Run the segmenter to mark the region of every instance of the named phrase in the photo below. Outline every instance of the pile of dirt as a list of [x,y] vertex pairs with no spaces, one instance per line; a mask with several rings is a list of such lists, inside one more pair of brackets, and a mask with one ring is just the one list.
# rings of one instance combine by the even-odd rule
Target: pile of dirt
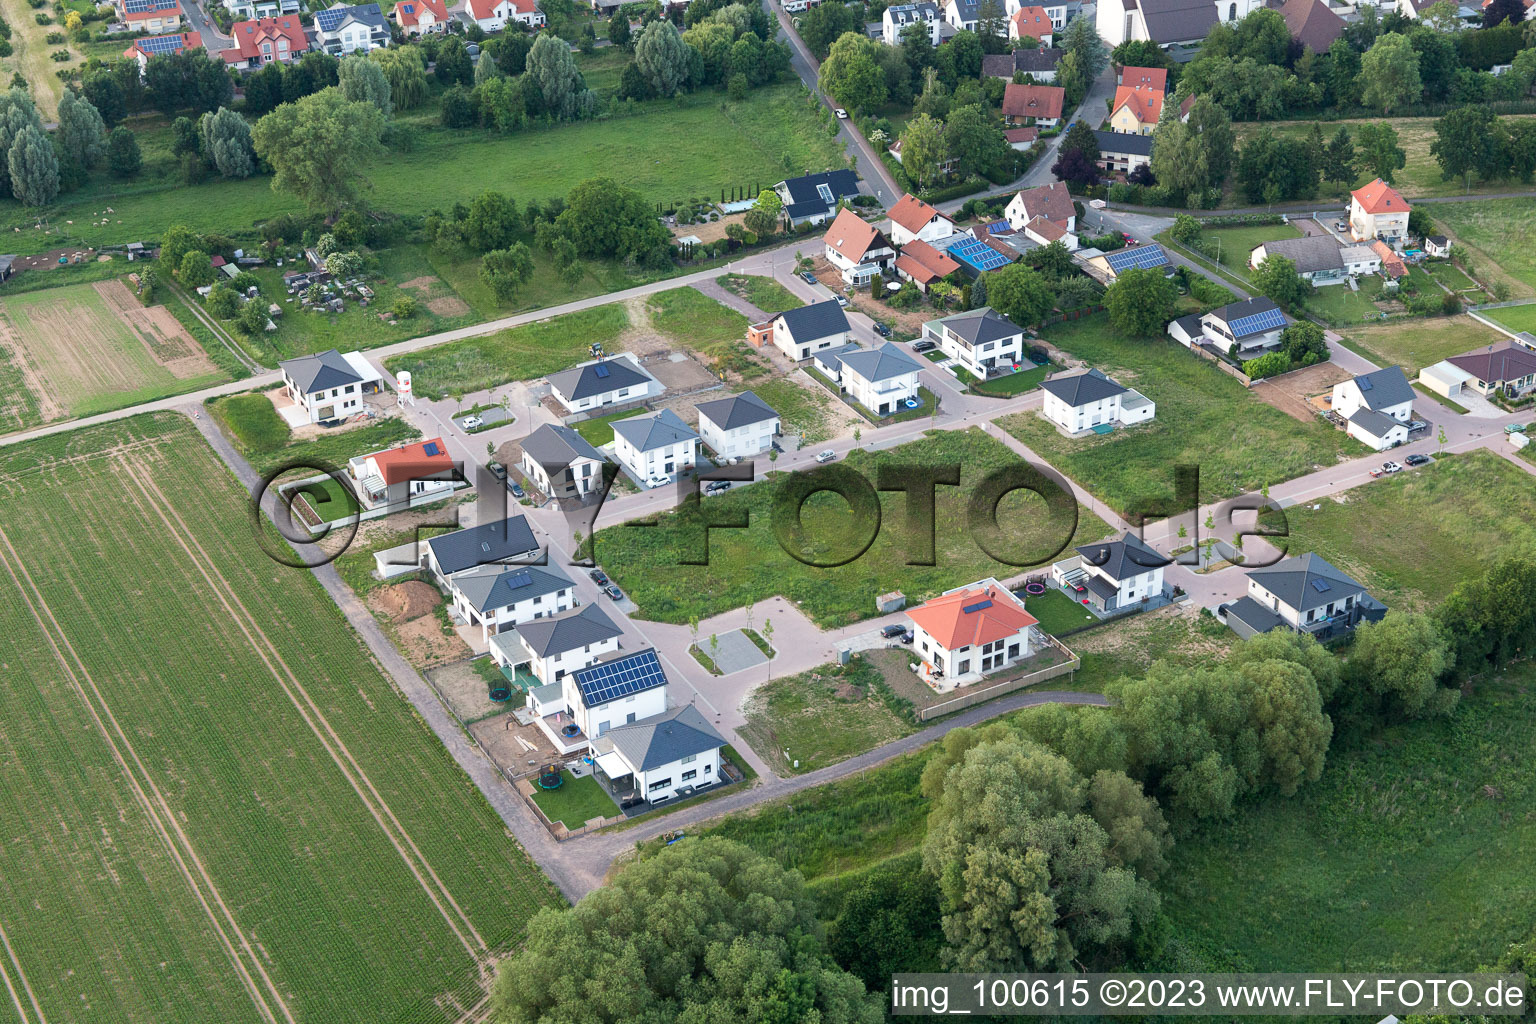
[[850,702],[863,701],[865,694],[864,688],[853,684],[841,683],[836,686],[834,692],[835,698],[841,701]]
[[407,622],[433,612],[442,600],[440,592],[434,587],[422,581],[410,581],[383,587],[376,594],[377,607],[397,623]]

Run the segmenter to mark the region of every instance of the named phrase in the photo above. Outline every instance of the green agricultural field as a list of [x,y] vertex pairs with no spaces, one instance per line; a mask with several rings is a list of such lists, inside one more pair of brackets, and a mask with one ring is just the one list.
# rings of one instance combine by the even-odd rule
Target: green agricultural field
[[393,374],[410,370],[416,394],[435,399],[484,390],[515,380],[533,379],[569,367],[587,358],[591,342],[601,342],[611,351],[614,340],[630,325],[623,305],[611,303],[483,336],[452,342],[388,359],[385,367]]
[[1314,551],[1362,582],[1378,598],[1390,607],[1421,608],[1441,602],[1457,581],[1477,576],[1499,557],[1519,551],[1536,551],[1536,527],[1528,513],[1532,492],[1531,476],[1492,452],[1476,451],[1446,458],[1349,491],[1342,502],[1325,500],[1316,512],[1309,506],[1294,506],[1284,509],[1292,553]]
[[197,389],[229,379],[209,357],[197,339],[189,335],[164,307],[142,307],[129,289],[114,279],[0,296],[0,382],[16,385],[17,390],[0,399],[0,430],[23,428],[43,422],[91,415]]
[[1536,247],[1529,245],[1529,239],[1536,236],[1536,204],[1528,199],[1498,199],[1472,202],[1437,204],[1432,211],[1434,219],[1451,234],[1453,242],[1467,248],[1472,255],[1474,272],[1482,279],[1503,279],[1511,284],[1511,298],[1525,298],[1536,295]]
[[[875,453],[857,449],[836,465],[834,472],[854,471],[873,483],[881,466],[960,466],[960,486],[936,488],[936,566],[908,565],[918,552],[908,532],[905,495],[891,490],[880,495],[881,517],[872,545],[862,555],[834,568],[816,568],[792,557],[780,544],[771,525],[775,498],[788,481],[781,473],[751,486],[736,488],[707,503],[711,520],[743,513],[749,516],[749,528],[708,530],[707,565],[682,564],[684,557],[704,559],[700,504],[661,516],[657,526],[619,525],[596,535],[597,558],[648,619],[678,623],[713,615],[775,594],[788,597],[821,626],[842,625],[875,615],[874,596],[899,588],[913,605],[951,587],[994,575],[1001,579],[1017,575],[1023,567],[997,562],[982,551],[967,524],[967,506],[977,485],[994,470],[1020,463],[1010,449],[977,429],[933,432],[921,440]],[[1079,509],[1075,535],[1047,516],[1043,500],[1021,489],[1004,497],[996,510],[1003,536],[987,542],[1014,560],[1039,565],[1071,542],[1084,543],[1110,534],[1107,524]],[[814,561],[827,562],[845,554],[854,515],[843,498],[824,491],[807,499],[800,513],[807,532],[803,541]]]
[[767,313],[779,312],[804,306],[804,302],[773,278],[755,275],[730,274],[717,278],[717,283]]
[[[405,216],[449,207],[486,189],[501,190],[520,202],[564,197],[576,181],[608,173],[657,203],[719,194],[721,189],[743,184],[767,186],[791,172],[845,166],[841,146],[816,117],[799,82],[787,82],[755,91],[740,102],[725,101],[715,92],[638,104],[635,113],[534,129],[505,137],[482,129],[449,130],[422,118],[412,120],[420,136],[410,152],[392,152],[370,165],[369,204]],[[155,188],[127,188],[102,176],[47,210],[55,229],[71,220],[70,238],[93,245],[157,238],[167,224],[182,223],[198,232],[238,233],[285,213],[303,212],[296,198],[272,191],[270,177],[230,180],[216,179],[190,186],[165,178]],[[60,246],[59,236],[34,230],[35,212],[9,199],[0,204],[0,230],[24,229],[12,239],[12,252],[37,252]],[[99,225],[100,212],[110,205],[109,224]]]
[[1154,421],[1102,436],[1068,439],[1035,412],[1018,413],[997,422],[1048,462],[1122,513],[1138,502],[1172,502],[1175,464],[1199,465],[1202,501],[1218,500],[1287,480],[1336,461],[1340,453],[1366,449],[1320,421],[1301,423],[1245,390],[1237,381],[1167,338],[1129,341],[1115,336],[1106,316],[1098,315],[1048,329],[1045,340],[1099,368],[1127,387],[1138,389],[1157,405]]
[[478,792],[378,667],[312,575],[276,564],[259,549],[246,517],[247,496],[186,419],[160,413],[44,439],[0,452],[0,487],[8,511],[0,528],[0,659],[0,742],[9,763],[0,786],[0,913],[6,938],[3,974],[28,986],[26,1020],[68,1022],[457,1021],[481,999],[493,958],[517,945],[532,913],[559,900]]
[[1396,320],[1377,325],[1364,325],[1345,329],[1342,335],[1349,346],[1381,366],[1400,364],[1411,380],[1422,368],[1449,357],[1502,340],[1504,336],[1469,316],[1462,315],[1448,318]]

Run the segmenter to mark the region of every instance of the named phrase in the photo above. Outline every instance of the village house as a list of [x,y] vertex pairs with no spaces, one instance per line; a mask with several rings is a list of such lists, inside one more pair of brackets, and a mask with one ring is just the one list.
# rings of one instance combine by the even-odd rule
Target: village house
[[134,40],[132,45],[125,50],[122,56],[126,59],[134,59],[138,63],[140,78],[144,78],[150,57],[177,54],[202,47],[201,35],[196,32],[181,32],[176,34],[142,37]]
[[1041,128],[1051,128],[1060,124],[1066,91],[1061,86],[1018,84],[1010,82],[1005,88],[1002,106],[1006,126],[1034,125]]
[[282,361],[278,364],[287,396],[294,406],[278,409],[291,426],[342,420],[362,411],[364,395],[379,392],[382,377],[360,352],[341,353],[334,348],[323,352]]
[[662,485],[696,464],[699,435],[670,409],[663,409],[658,413],[613,421],[611,425],[614,433],[614,453],[618,461],[631,475],[636,482],[649,487]]
[[1077,257],[1085,273],[1106,285],[1113,283],[1123,271],[1133,269],[1160,269],[1166,277],[1172,277],[1176,270],[1162,247],[1155,242],[1103,252],[1096,249],[1084,250]]
[[1096,9],[1096,27],[1104,42],[1112,48],[1128,41],[1151,41],[1164,48],[1202,43],[1215,24],[1235,22],[1264,6],[1263,0],[1101,0]]
[[1221,353],[1247,360],[1279,347],[1281,332],[1292,322],[1271,299],[1255,297],[1212,310],[1198,318],[1199,331],[1192,330],[1190,324],[1192,317],[1181,318],[1170,325],[1169,333],[1186,345],[1207,344]]
[[923,337],[937,342],[940,351],[978,379],[985,380],[995,372],[1009,372],[1024,359],[1024,332],[1009,319],[987,307],[976,309],[924,323]]
[[1352,192],[1349,213],[1350,234],[1354,240],[1368,242],[1379,239],[1394,247],[1407,237],[1411,206],[1398,192],[1379,178]]
[[1033,652],[1032,629],[1039,621],[1025,609],[1024,604],[994,578],[950,590],[906,613],[913,630],[912,650],[922,661],[927,678],[947,678],[954,686],[978,680],[986,673],[997,671],[1029,658]]
[[1168,595],[1163,573],[1170,560],[1153,549],[1133,533],[1128,531],[1115,539],[1077,547],[1073,557],[1054,563],[1051,569],[1051,579],[1072,597],[1101,616],[1116,614]]
[[[594,604],[559,616],[526,622],[490,638],[492,657],[505,673],[530,675],[542,685],[528,689],[527,706],[546,733],[566,753],[585,750],[595,723],[587,713],[602,710],[606,700],[594,707],[581,701],[580,692],[565,685],[573,674],[619,652],[622,630]],[[577,731],[568,734],[563,726],[575,724]]]
[[1008,20],[1008,35],[1011,40],[1034,39],[1037,43],[1049,46],[1052,41],[1055,28],[1047,11],[1041,6],[1021,6]]
[[883,417],[898,412],[906,401],[919,401],[919,376],[923,365],[893,343],[888,342],[875,349],[850,351],[840,355],[841,371],[836,381],[848,395],[872,414]]
[[237,69],[254,70],[273,62],[291,63],[309,49],[309,42],[299,15],[287,14],[276,17],[267,17],[256,20],[236,22],[230,32],[234,45],[220,54],[226,64]]
[[1407,441],[1415,393],[1400,366],[1391,366],[1345,380],[1334,385],[1331,391],[1330,404],[1331,410],[1345,421],[1347,434],[1379,452]]
[[1380,621],[1387,609],[1368,594],[1364,586],[1316,554],[1308,553],[1247,572],[1247,594],[1236,602],[1220,605],[1217,616],[1243,638],[1283,627],[1324,639],[1351,631],[1362,621]]
[[1512,341],[1503,341],[1485,348],[1454,356],[1421,370],[1419,379],[1421,384],[1446,397],[1454,398],[1465,388],[1485,397],[1501,393],[1518,398],[1536,389],[1536,351]]
[[780,430],[780,415],[750,390],[738,395],[702,403],[696,407],[699,417],[699,432],[703,441],[720,459],[750,458],[769,449]]
[[1150,421],[1155,417],[1155,404],[1139,392],[1125,387],[1097,369],[1090,369],[1045,380],[1040,386],[1044,393],[1042,415],[1067,433],[1073,435],[1085,432],[1108,433],[1117,425],[1124,427]]
[[846,207],[838,213],[824,237],[826,260],[839,270],[845,283],[852,287],[863,285],[880,275],[895,258],[896,250],[880,231]]
[[611,405],[626,405],[642,402],[662,392],[665,387],[640,366],[632,353],[622,353],[617,356],[598,358],[550,375],[546,378],[555,399],[571,413],[587,412]]
[[533,0],[466,0],[465,10],[470,19],[486,32],[499,32],[510,24],[517,23],[536,29],[543,27],[546,21],[545,16]]
[[150,34],[166,34],[179,32],[182,24],[182,12],[178,0],[114,0],[117,17],[133,31],[143,31]]
[[896,4],[886,8],[881,17],[881,37],[888,46],[901,46],[903,31],[911,25],[922,25],[928,28],[931,46],[938,46],[941,39],[941,29],[945,22],[937,5],[931,2]]
[[451,612],[466,624],[480,627],[481,642],[489,646],[492,637],[512,629],[517,625],[560,614],[576,606],[574,583],[562,573],[549,567],[533,565],[519,566],[486,565],[469,568],[447,578]]
[[1059,62],[1064,50],[1042,46],[1038,48],[1016,49],[1012,53],[983,55],[982,76],[998,78],[1011,82],[1016,73],[1028,74],[1035,82],[1045,84],[1055,81]]
[[525,516],[517,515],[430,538],[425,541],[425,549],[421,554],[422,567],[432,573],[444,590],[448,589],[448,576],[478,566],[532,561],[541,551]]
[[1119,174],[1127,177],[1141,167],[1149,164],[1154,140],[1151,134],[1130,134],[1118,131],[1094,130],[1100,153],[1099,168],[1111,174]]
[[570,427],[558,424],[544,424],[521,441],[522,457],[519,465],[532,485],[552,499],[573,498],[583,499],[601,489],[606,456]]
[[1016,194],[1006,207],[1004,215],[1009,227],[1020,232],[1025,226],[1038,217],[1054,224],[1069,233],[1075,234],[1076,220],[1075,208],[1067,185],[1063,182],[1056,182],[1049,185],[1023,190]]
[[[1117,89],[1113,102],[1109,122],[1111,131],[1143,135],[1151,135],[1160,119],[1164,97],[1163,90],[1122,84]],[[1144,69],[1125,69],[1130,72]]]
[[930,243],[955,234],[955,223],[932,206],[909,194],[904,194],[889,212],[891,226],[889,242],[899,248],[916,238]]
[[1433,258],[1449,258],[1451,247],[1448,237],[1441,235],[1432,235],[1424,237],[1423,246],[1426,255]]
[[447,31],[450,17],[443,0],[400,0],[394,7],[391,14],[406,36],[415,36],[430,33],[441,33]]
[[1253,248],[1248,261],[1251,268],[1257,269],[1264,260],[1273,255],[1289,259],[1294,263],[1297,274],[1314,285],[1319,287],[1346,282],[1349,276],[1343,258],[1342,247],[1332,235],[1318,234],[1266,241]]
[[804,224],[820,225],[834,214],[841,200],[850,199],[859,194],[857,175],[853,171],[842,169],[790,178],[779,182],[773,187],[783,203],[782,215],[792,228]]
[[334,57],[357,52],[366,52],[390,44],[390,27],[377,2],[351,6],[337,4],[314,14],[314,25],[318,47]]
[[597,738],[593,745],[597,766],[620,791],[627,785],[634,795],[653,805],[714,785],[722,780],[721,751],[726,742],[692,704],[683,704],[654,716],[614,727]]
[[1309,49],[1316,54],[1325,54],[1333,42],[1342,35],[1346,27],[1346,21],[1322,0],[1285,0],[1276,8],[1282,17],[1293,39],[1305,49]]
[[776,314],[766,323],[771,326],[773,344],[790,359],[800,361],[810,358],[813,353],[848,343],[851,329],[843,310],[835,300],[829,299]]
[[1371,240],[1369,245],[1379,262],[1381,273],[1390,280],[1397,281],[1407,275],[1407,268],[1404,259],[1392,249],[1388,243],[1379,239]]
[[[1054,30],[1060,30],[1064,28],[1081,13],[1082,4],[1081,0],[1045,0],[1036,4],[1044,9],[1052,24]],[[1020,6],[1020,0],[1005,0],[1005,10],[1011,12]]]
[[895,261],[894,268],[899,277],[913,282],[918,289],[925,294],[932,285],[959,271],[961,266],[948,255],[923,241],[915,240],[907,243]]
[[383,508],[401,510],[445,497],[464,482],[442,439],[438,437],[352,458],[348,463],[348,474],[355,483],[355,493],[365,511]]

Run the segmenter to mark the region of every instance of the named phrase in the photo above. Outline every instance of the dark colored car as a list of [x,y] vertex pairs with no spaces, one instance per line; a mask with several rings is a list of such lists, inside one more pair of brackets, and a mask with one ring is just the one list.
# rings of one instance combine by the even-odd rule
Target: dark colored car
[[603,593],[611,599],[617,601],[623,599],[623,595],[619,588],[610,584],[603,588]]
[[915,634],[912,630],[905,630],[900,638],[902,643],[911,645],[913,643]]
[[914,352],[920,353],[929,351],[937,347],[936,343],[930,340],[922,340],[913,344],[912,348]]
[[723,492],[727,490],[731,487],[731,481],[721,480],[717,480],[708,482],[703,489],[706,494],[714,494]]
[[884,337],[890,337],[892,332],[890,328],[883,323],[877,321],[874,324],[874,330],[880,335]]
[[882,628],[881,633],[882,637],[889,639],[900,637],[906,632],[906,628],[899,624],[891,624]]
[[515,498],[520,499],[525,497],[524,489],[514,480],[509,479],[508,484],[509,490]]
[[1419,454],[1411,454],[1404,459],[1407,466],[1414,467],[1430,464],[1431,460],[1427,455]]
[[609,579],[601,569],[593,568],[588,574],[591,580],[599,586],[605,586],[609,583]]
[[801,272],[801,277],[808,283],[813,285],[819,283],[814,274],[809,271]]

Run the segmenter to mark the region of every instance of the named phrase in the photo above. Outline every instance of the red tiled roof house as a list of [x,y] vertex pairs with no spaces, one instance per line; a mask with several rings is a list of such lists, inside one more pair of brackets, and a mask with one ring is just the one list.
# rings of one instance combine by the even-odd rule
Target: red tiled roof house
[[1060,122],[1064,104],[1065,89],[1059,86],[1031,85],[1009,83],[1005,88],[1002,110],[1006,123],[1009,127],[1031,124],[1044,128],[1054,127]]
[[913,651],[922,660],[926,677],[947,679],[952,685],[971,681],[1029,657],[1032,652],[1030,629],[1038,622],[1010,592],[993,578],[952,590],[906,612],[914,627]]
[[241,69],[256,69],[273,62],[291,62],[310,48],[299,14],[293,14],[234,23],[230,32],[235,46],[222,52],[222,57],[229,66]]

